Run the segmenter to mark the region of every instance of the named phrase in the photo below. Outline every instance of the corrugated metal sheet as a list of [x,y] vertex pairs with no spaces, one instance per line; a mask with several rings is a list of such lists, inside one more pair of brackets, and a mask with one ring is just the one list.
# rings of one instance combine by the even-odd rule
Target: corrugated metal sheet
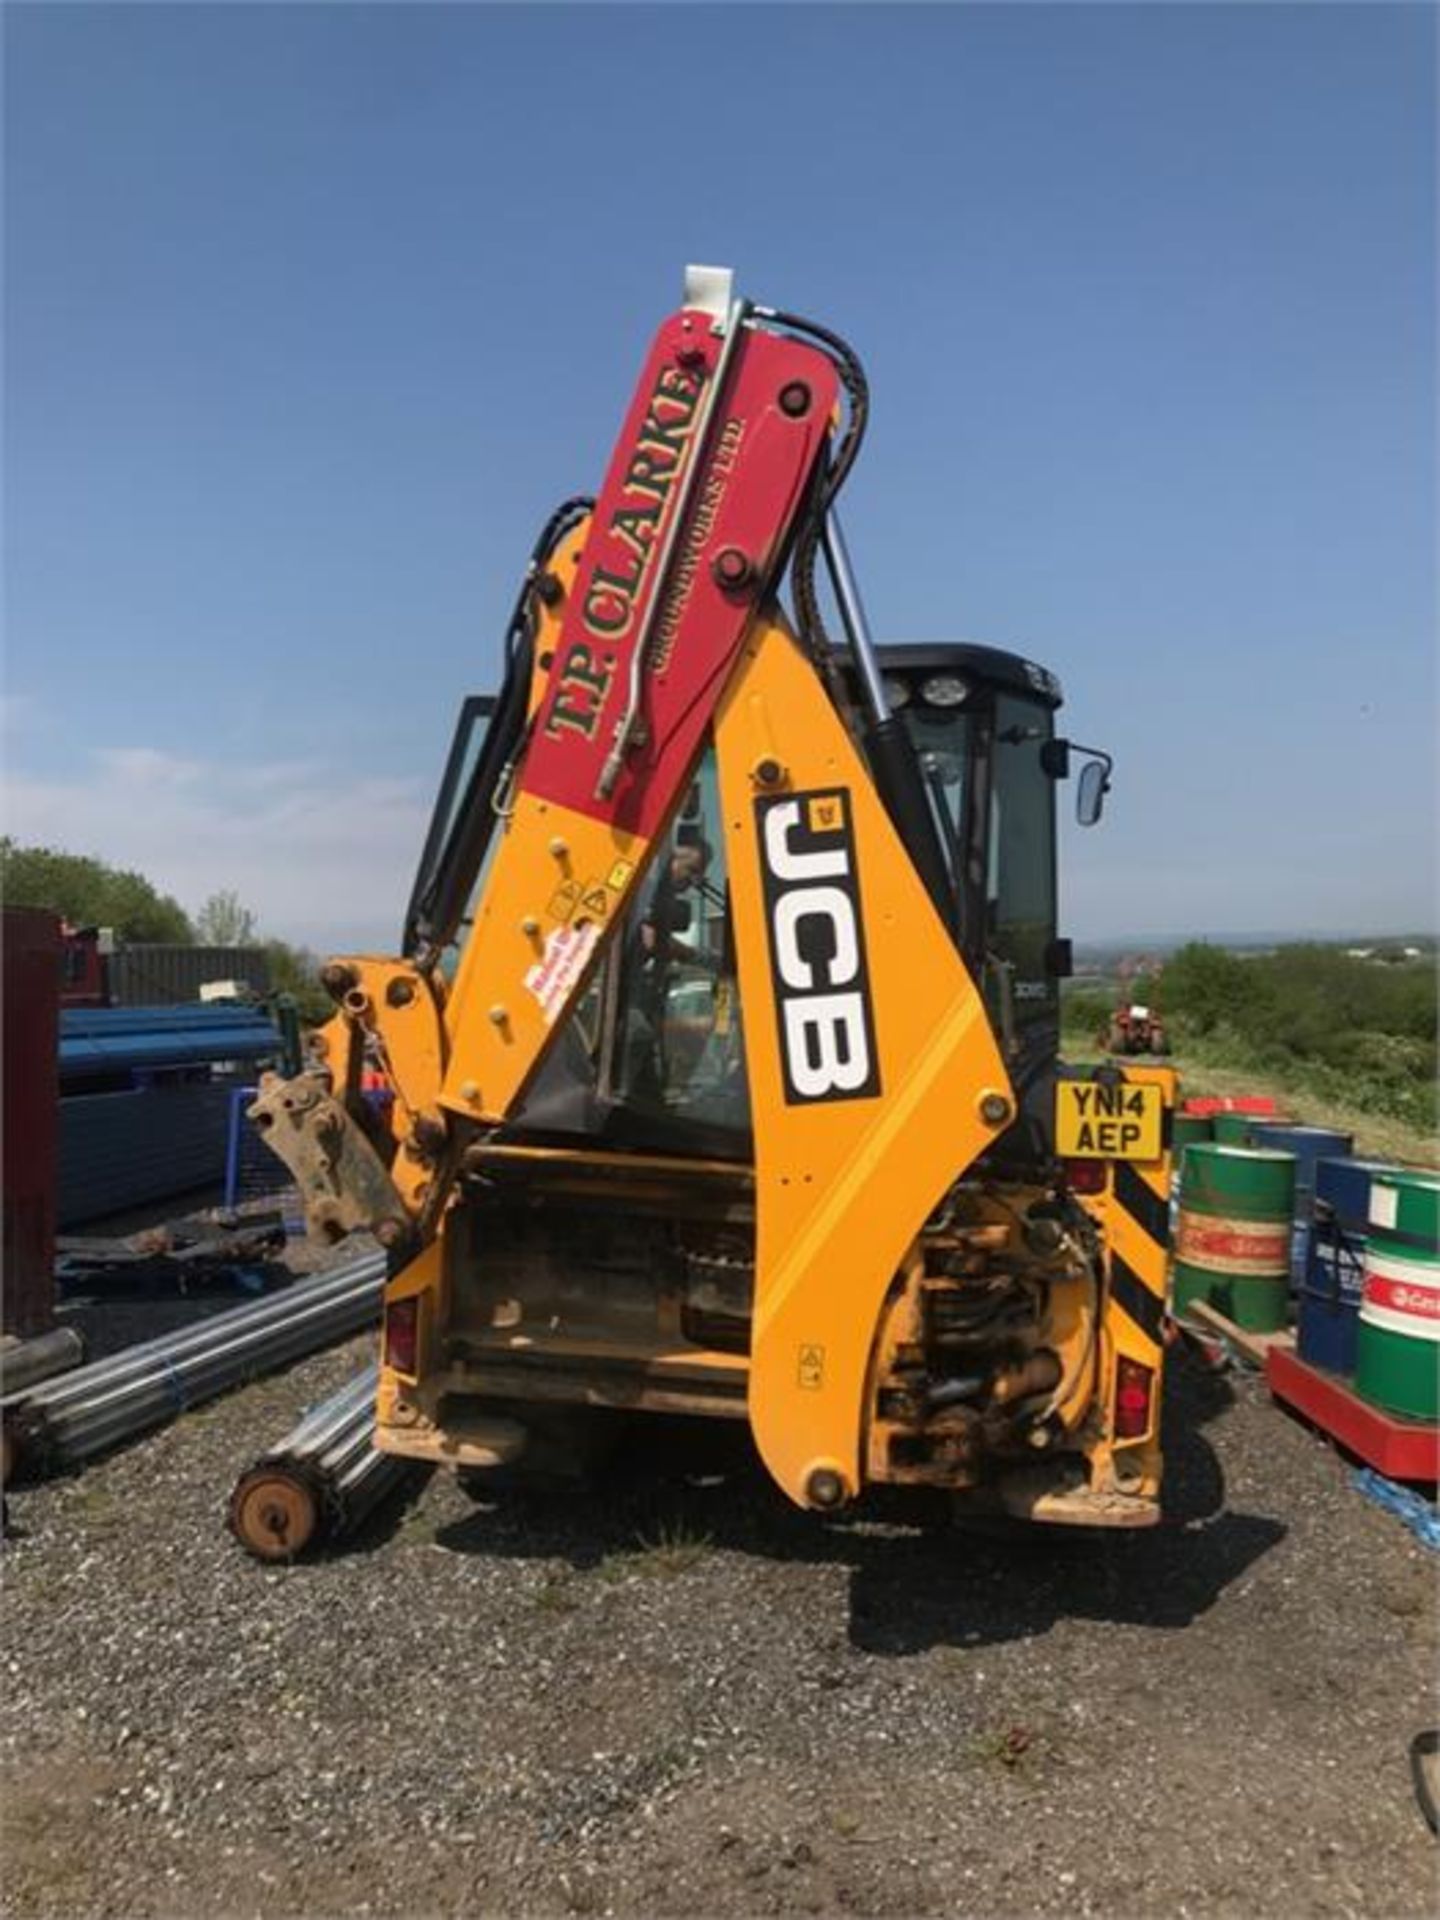
[[53,1318],[53,1258],[55,1224],[58,1083],[56,1057],[61,944],[59,922],[54,914],[34,909],[6,908],[3,913],[3,1234],[4,1326],[7,1331],[28,1335],[48,1328]]
[[227,980],[243,981],[259,994],[270,990],[268,958],[263,949],[239,947],[206,947],[159,944],[137,944],[118,947],[106,957],[110,995],[116,1005],[133,1006],[191,1003],[198,1001],[200,985]]
[[134,1091],[72,1096],[60,1102],[59,1219],[62,1229],[209,1185],[219,1187],[225,1172],[230,1082],[219,1080]]
[[197,1004],[180,1006],[144,1007],[67,1008],[61,1012],[59,1058],[61,1081],[68,1086],[83,1079],[95,1087],[110,1076],[112,1085],[132,1071],[157,1070],[216,1062],[247,1062],[280,1056],[282,1037],[261,1007]]

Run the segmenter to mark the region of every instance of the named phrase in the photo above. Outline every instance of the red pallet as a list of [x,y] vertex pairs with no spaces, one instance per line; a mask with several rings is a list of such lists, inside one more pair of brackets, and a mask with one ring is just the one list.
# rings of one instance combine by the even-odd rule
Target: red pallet
[[1276,1101],[1271,1096],[1195,1096],[1187,1098],[1182,1102],[1182,1112],[1190,1116],[1211,1117],[1223,1113],[1233,1113],[1256,1118],[1281,1118]]
[[1266,1357],[1266,1379],[1272,1395],[1385,1476],[1395,1480],[1433,1482],[1440,1480],[1440,1427],[1392,1416],[1360,1399],[1340,1379],[1305,1364],[1292,1350],[1272,1345]]

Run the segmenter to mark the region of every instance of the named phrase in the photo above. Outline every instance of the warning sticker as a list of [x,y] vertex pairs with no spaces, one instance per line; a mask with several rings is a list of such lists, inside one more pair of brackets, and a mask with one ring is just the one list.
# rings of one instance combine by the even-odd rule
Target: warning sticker
[[546,911],[548,918],[557,921],[568,921],[573,915],[580,900],[581,890],[580,883],[573,881],[567,881],[561,885],[548,901]]
[[634,871],[634,864],[625,860],[617,860],[612,866],[607,877],[607,885],[614,891],[623,891]]
[[591,922],[583,921],[574,925],[555,928],[546,939],[543,958],[525,973],[523,983],[539,1005],[546,1024],[552,1025],[564,1008],[571,991],[581,976],[599,937],[599,929]]
[[587,913],[600,920],[608,915],[610,904],[610,897],[605,888],[598,880],[586,882],[581,894],[579,906]]
[[813,1344],[802,1344],[798,1350],[797,1382],[800,1388],[806,1390],[818,1390],[823,1386],[824,1374],[824,1346]]

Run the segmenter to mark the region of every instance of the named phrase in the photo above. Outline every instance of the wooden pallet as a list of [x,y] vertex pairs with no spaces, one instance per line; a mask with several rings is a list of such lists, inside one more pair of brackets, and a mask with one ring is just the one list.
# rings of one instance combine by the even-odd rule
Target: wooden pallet
[[1308,1365],[1288,1348],[1273,1345],[1266,1359],[1267,1382],[1273,1397],[1326,1433],[1341,1446],[1390,1479],[1431,1483],[1440,1480],[1440,1426],[1394,1417],[1360,1399],[1340,1378]]
[[1204,1329],[1219,1335],[1258,1367],[1265,1367],[1270,1350],[1277,1347],[1288,1350],[1294,1348],[1294,1331],[1288,1328],[1272,1332],[1258,1331],[1240,1326],[1206,1300],[1194,1300],[1186,1307],[1186,1316],[1200,1322]]

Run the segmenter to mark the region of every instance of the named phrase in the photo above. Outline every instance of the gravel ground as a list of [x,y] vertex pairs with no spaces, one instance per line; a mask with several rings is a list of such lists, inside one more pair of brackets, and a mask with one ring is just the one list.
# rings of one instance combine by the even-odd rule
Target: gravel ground
[[1169,1522],[1146,1536],[984,1538],[948,1529],[934,1512],[877,1505],[843,1524],[793,1512],[763,1479],[737,1429],[632,1428],[596,1490],[469,1499],[448,1473],[329,1559],[273,1570],[246,1559],[223,1530],[224,1504],[237,1469],[366,1356],[360,1340],[251,1387],[72,1479],[14,1493],[5,1605],[3,1907],[12,1914],[1166,1914],[1422,1914],[1437,1910],[1436,1849],[1413,1804],[1405,1755],[1410,1734],[1434,1718],[1434,1567],[1402,1526],[1348,1489],[1345,1467],[1244,1377],[1215,1378],[1182,1357],[1171,1372]]

